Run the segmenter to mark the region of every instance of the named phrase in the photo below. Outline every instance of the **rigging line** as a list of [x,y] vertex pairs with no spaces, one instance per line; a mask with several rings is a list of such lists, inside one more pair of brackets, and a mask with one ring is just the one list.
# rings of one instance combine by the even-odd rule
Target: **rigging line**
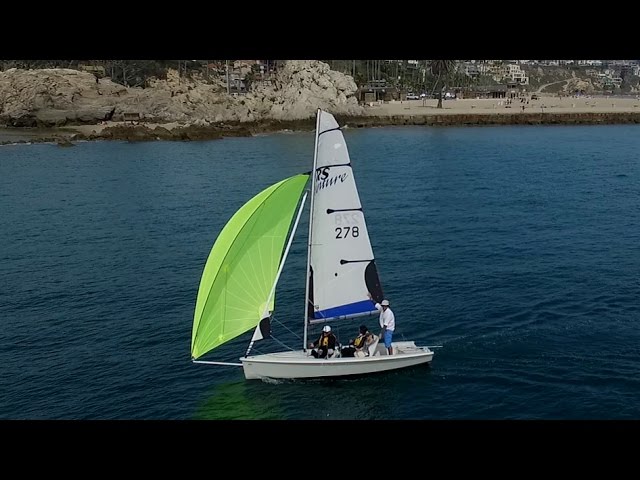
[[[309,322],[311,322],[311,320],[322,320],[327,318],[324,314],[323,312],[318,309],[316,309],[316,305],[314,304],[308,299],[308,303],[312,305],[313,310],[314,314],[313,318],[308,319]],[[320,319],[315,318],[315,314],[317,313],[321,315],[321,318],[318,318]]]
[[282,327],[297,338],[297,339],[301,339],[303,337],[301,337],[289,328],[284,324],[273,317],[272,316],[272,320],[280,326]]
[[292,351],[293,351],[293,348],[288,346],[276,338],[272,336],[270,337],[277,342],[277,343],[283,347]]

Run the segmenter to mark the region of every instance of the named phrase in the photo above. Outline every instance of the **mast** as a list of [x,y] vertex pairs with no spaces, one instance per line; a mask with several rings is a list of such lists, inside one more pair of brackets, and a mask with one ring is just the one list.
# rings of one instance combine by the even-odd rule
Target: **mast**
[[321,111],[319,107],[317,111],[315,143],[313,165],[310,184],[311,186],[310,209],[309,220],[308,243],[307,262],[306,285],[304,317],[303,351],[306,351],[307,347],[308,329],[308,319],[307,315],[309,298],[310,265],[313,217],[316,177],[316,172],[319,132]]

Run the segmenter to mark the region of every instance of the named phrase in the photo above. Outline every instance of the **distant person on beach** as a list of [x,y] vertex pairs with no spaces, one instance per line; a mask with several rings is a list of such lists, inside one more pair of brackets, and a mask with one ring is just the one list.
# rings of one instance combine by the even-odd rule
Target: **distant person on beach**
[[[382,329],[380,336],[380,338],[384,340],[385,347],[387,348],[389,355],[393,355],[392,339],[395,328],[395,316],[389,306],[389,301],[385,299],[380,303],[375,303],[375,308],[380,311],[379,323]],[[368,295],[369,299],[373,301],[371,294],[369,292]]]
[[337,340],[334,334],[333,334],[329,325],[325,325],[322,330],[320,337],[314,342],[309,344],[309,348],[313,349],[310,354],[316,358],[324,358],[333,354],[335,350],[336,346]]

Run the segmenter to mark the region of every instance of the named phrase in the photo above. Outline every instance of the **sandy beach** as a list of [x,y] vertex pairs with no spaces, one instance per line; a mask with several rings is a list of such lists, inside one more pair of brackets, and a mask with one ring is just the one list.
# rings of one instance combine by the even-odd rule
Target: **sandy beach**
[[[381,102],[366,106],[364,116],[342,118],[343,123],[351,127],[361,127],[395,125],[440,125],[537,124],[640,123],[640,99],[636,97],[564,97],[539,95],[535,101],[526,96],[524,102],[517,98],[508,103],[506,99],[451,99],[443,101],[443,108],[437,109],[437,99]],[[105,121],[98,124],[68,125],[59,129],[51,128],[44,129],[10,128],[0,129],[0,144],[35,142],[56,142],[67,145],[69,141],[105,139],[129,140],[212,139],[230,135],[247,135],[284,130],[307,130],[313,128],[313,121],[274,122],[266,121],[239,123],[234,126],[228,123],[224,126],[212,124],[207,127],[195,127],[186,122],[154,123],[141,121],[136,125],[120,121]],[[187,138],[177,132],[191,129],[196,130],[198,135]],[[157,135],[151,131],[160,126],[167,136]]]
[[443,100],[443,109],[437,109],[438,99],[398,101],[393,101],[366,107],[368,115],[379,116],[418,115],[490,114],[549,113],[640,113],[640,99],[636,97],[608,97],[604,96],[584,97],[569,97],[547,96],[538,94],[539,98],[535,100],[528,99],[529,103],[521,103],[519,98],[513,99],[511,104],[507,104],[506,99],[455,99]]
[[[640,113],[640,99],[633,97],[583,97],[579,98],[550,96],[543,96],[537,100],[521,103],[519,99],[514,99],[511,104],[507,105],[506,99],[456,99],[443,101],[443,108],[437,109],[437,99],[400,101],[377,103],[372,106],[366,105],[366,115],[376,117],[448,115],[460,115],[479,114],[490,115],[546,113],[572,114],[589,113]],[[95,125],[84,125],[67,127],[85,135],[100,134],[105,128],[124,124],[123,123],[110,121]],[[182,125],[178,123],[157,124],[144,122],[144,125],[151,129],[161,126],[170,130]]]

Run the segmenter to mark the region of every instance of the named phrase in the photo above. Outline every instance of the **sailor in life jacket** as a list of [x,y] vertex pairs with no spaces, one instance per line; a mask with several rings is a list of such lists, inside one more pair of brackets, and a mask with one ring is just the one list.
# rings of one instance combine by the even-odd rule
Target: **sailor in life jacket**
[[354,339],[350,340],[349,345],[345,347],[341,350],[341,355],[344,357],[367,356],[367,349],[371,342],[373,338],[372,334],[370,333],[365,325],[361,325],[359,328],[359,332],[358,336]]
[[330,325],[325,325],[322,330],[321,336],[314,342],[309,344],[309,348],[312,348],[311,355],[317,358],[324,358],[329,355],[333,355],[335,350],[337,341],[336,336],[332,333]]

